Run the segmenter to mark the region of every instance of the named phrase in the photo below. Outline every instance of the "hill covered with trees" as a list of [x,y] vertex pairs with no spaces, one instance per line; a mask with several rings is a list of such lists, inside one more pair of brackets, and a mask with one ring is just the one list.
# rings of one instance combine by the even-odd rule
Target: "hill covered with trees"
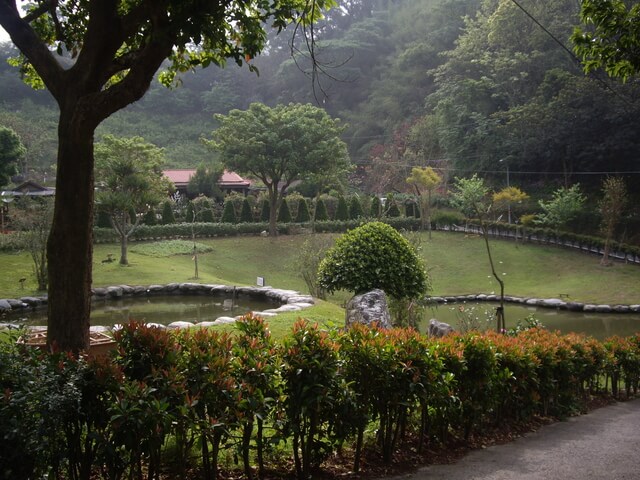
[[[476,172],[498,187],[509,181],[527,190],[548,193],[554,188],[578,182],[592,192],[599,189],[604,176],[638,171],[640,98],[637,78],[620,83],[596,72],[586,76],[572,52],[570,37],[579,20],[579,6],[575,1],[447,0],[340,0],[338,5],[316,29],[317,40],[313,52],[319,69],[313,73],[308,51],[294,44],[292,57],[287,34],[271,38],[265,54],[250,61],[260,74],[231,65],[185,73],[171,90],[156,81],[142,100],[108,118],[98,129],[98,141],[102,135],[139,136],[165,150],[169,167],[192,167],[216,158],[201,140],[218,127],[213,115],[246,108],[254,101],[271,105],[293,102],[316,103],[349,125],[343,136],[356,169],[350,180],[351,188],[377,194],[393,191],[408,191],[407,179],[413,166],[431,166],[443,172],[444,182]],[[20,166],[24,176],[45,182],[55,174],[57,109],[47,91],[35,91],[21,83],[17,70],[4,61],[18,54],[10,43],[0,45],[0,124],[17,131],[28,151]],[[631,192],[638,193],[634,174],[627,173]]]

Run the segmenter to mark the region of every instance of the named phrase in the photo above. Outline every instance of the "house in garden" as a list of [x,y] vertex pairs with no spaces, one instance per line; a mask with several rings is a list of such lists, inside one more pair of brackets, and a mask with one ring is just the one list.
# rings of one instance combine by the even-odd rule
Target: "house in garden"
[[[218,182],[218,186],[222,191],[225,194],[235,191],[244,195],[248,194],[251,184],[249,180],[244,179],[236,173],[225,170]],[[197,169],[169,169],[162,172],[174,185],[177,191],[182,195],[187,196],[187,189],[190,179],[195,173]]]

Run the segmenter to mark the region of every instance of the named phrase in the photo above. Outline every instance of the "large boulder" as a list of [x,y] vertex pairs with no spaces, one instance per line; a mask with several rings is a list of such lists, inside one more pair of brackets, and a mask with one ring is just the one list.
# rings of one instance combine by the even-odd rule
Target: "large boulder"
[[347,328],[356,323],[360,323],[369,326],[375,323],[382,328],[392,328],[391,319],[385,292],[379,289],[375,289],[365,293],[354,296],[347,304],[345,325]]
[[435,319],[431,319],[429,323],[428,334],[431,337],[443,337],[455,331],[452,326],[446,323],[439,321]]

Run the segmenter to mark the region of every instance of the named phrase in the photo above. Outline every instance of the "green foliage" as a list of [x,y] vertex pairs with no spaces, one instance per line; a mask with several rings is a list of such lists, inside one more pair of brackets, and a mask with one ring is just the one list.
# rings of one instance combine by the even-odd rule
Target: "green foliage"
[[318,200],[316,204],[314,217],[315,221],[325,221],[329,220],[329,217],[325,203],[322,198],[318,199]]
[[333,242],[329,238],[314,235],[306,239],[300,248],[294,262],[295,270],[302,276],[310,294],[316,298],[325,299],[326,293],[323,287],[319,284],[317,275],[319,266]]
[[209,223],[214,222],[214,215],[212,207],[209,199],[203,196],[199,196],[191,202],[194,209],[195,215],[195,220],[200,222]]
[[306,199],[302,198],[298,200],[298,205],[295,222],[298,223],[306,223],[310,221],[310,215]]
[[144,225],[155,225],[158,223],[157,220],[155,209],[151,208],[145,213],[142,221]]
[[237,223],[237,219],[233,202],[229,200],[225,201],[222,215],[221,220],[222,223]]
[[375,219],[379,219],[381,217],[382,213],[382,203],[379,197],[378,196],[374,196],[371,201],[370,210],[370,217]]
[[199,243],[194,244],[192,241],[180,240],[166,240],[161,242],[141,243],[133,245],[130,249],[134,253],[158,258],[165,257],[169,257],[175,255],[189,255],[193,253],[194,247],[197,247],[198,253],[206,253],[212,251],[213,247],[205,244]]
[[90,358],[42,351],[16,343],[16,333],[0,343],[0,383],[4,388],[0,411],[0,479],[55,478],[88,478],[99,469],[107,478],[140,478],[141,469],[157,477],[161,471],[179,477],[192,468],[202,468],[203,478],[217,478],[220,452],[236,447],[249,479],[254,461],[262,474],[273,466],[265,455],[269,443],[285,439],[292,449],[297,478],[306,478],[324,459],[346,448],[354,451],[356,472],[364,449],[363,434],[369,428],[376,429],[376,445],[367,453],[392,463],[403,431],[414,431],[422,440],[446,445],[466,435],[492,435],[496,424],[516,426],[540,416],[564,417],[582,410],[591,395],[611,395],[617,398],[633,398],[640,382],[640,336],[612,337],[600,342],[586,336],[546,331],[530,321],[527,327],[510,335],[472,332],[431,339],[410,329],[382,329],[356,325],[348,330],[323,330],[307,321],[298,320],[280,346],[275,343],[265,321],[250,314],[239,319],[232,334],[203,328],[173,332],[130,322],[114,333],[115,349],[108,357]]
[[[208,144],[219,151],[226,168],[241,173],[250,172],[257,176],[266,187],[272,209],[282,201],[284,190],[293,182],[308,176],[327,175],[346,169],[349,163],[346,145],[339,137],[344,130],[339,121],[331,118],[324,110],[309,104],[305,105],[299,104],[279,105],[274,108],[258,103],[252,103],[247,111],[233,110],[227,115],[215,115],[220,127],[212,133],[212,139]],[[276,212],[270,212],[270,234],[276,235]]]
[[349,219],[356,220],[360,218],[364,217],[364,213],[360,199],[358,195],[352,195],[350,199],[349,206]]
[[172,203],[168,200],[163,203],[162,215],[160,224],[165,225],[169,225],[175,223],[175,219],[173,211]]
[[386,212],[386,216],[390,218],[397,218],[401,216],[401,213],[397,204],[394,199],[387,199]]
[[197,167],[196,171],[189,180],[187,191],[190,196],[196,196],[203,195],[207,197],[222,199],[223,195],[218,185],[218,182],[223,172],[223,167],[220,165],[206,165],[202,164]]
[[301,479],[308,478],[313,469],[317,468],[332,450],[331,434],[336,432],[330,428],[340,395],[339,389],[344,388],[339,375],[339,359],[336,347],[327,333],[320,330],[317,325],[311,325],[303,319],[294,324],[292,336],[283,341],[282,359],[283,363],[281,370],[285,399],[284,406],[287,417],[286,432],[292,436],[292,446],[297,478]]
[[263,222],[269,222],[270,212],[270,207],[269,202],[266,198],[262,203],[260,216],[260,220]]
[[571,38],[574,44],[574,49],[581,58],[586,73],[602,68],[612,77],[617,77],[625,81],[637,74],[640,68],[640,59],[636,46],[640,40],[636,26],[640,18],[640,5],[619,0],[605,1],[583,0],[580,4],[580,17],[583,23],[590,28],[585,30],[576,27]]
[[14,130],[0,125],[0,187],[7,185],[11,177],[18,172],[17,166],[19,161],[26,153],[26,149],[22,143],[20,138]]
[[97,208],[97,212],[95,226],[99,228],[112,228],[110,217],[108,213],[99,208]]
[[344,221],[349,220],[349,214],[347,202],[343,196],[339,196],[336,211],[334,217],[334,221]]
[[289,223],[293,220],[292,219],[288,203],[286,199],[284,199],[281,204],[278,210],[278,215],[277,219],[278,223]]
[[581,210],[586,199],[580,191],[580,185],[576,184],[568,188],[562,187],[553,193],[551,200],[547,201],[540,200],[539,205],[543,211],[537,218],[536,223],[550,228],[559,229],[567,225]]
[[251,206],[247,198],[245,198],[242,203],[242,206],[240,216],[240,221],[241,223],[245,223],[254,222],[253,214]]
[[319,284],[329,292],[344,289],[357,294],[379,287],[393,298],[419,298],[425,294],[429,287],[429,280],[422,261],[405,238],[391,226],[378,222],[372,222],[351,230],[340,237],[321,263],[318,272]]

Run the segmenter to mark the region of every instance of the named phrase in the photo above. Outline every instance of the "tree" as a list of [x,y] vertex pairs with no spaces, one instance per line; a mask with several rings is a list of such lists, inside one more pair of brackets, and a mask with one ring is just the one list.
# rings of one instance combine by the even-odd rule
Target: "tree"
[[553,194],[551,200],[547,201],[539,200],[539,205],[543,211],[536,220],[536,223],[553,228],[557,230],[567,225],[581,210],[586,199],[581,193],[579,184],[575,184],[569,188],[563,187],[556,190]]
[[167,200],[163,203],[163,207],[161,219],[161,224],[166,225],[175,223],[175,218],[172,206],[171,201]]
[[511,224],[512,206],[514,204],[520,204],[529,198],[528,195],[517,187],[509,186],[493,194],[493,204],[497,210],[507,211],[508,224]]
[[582,58],[585,72],[590,72],[602,67],[610,76],[621,78],[623,82],[640,72],[640,55],[638,47],[640,43],[640,34],[637,27],[640,20],[640,3],[623,0],[581,0],[580,18],[586,26],[593,26],[590,30],[586,31],[579,27],[575,28],[572,37],[576,54]]
[[609,258],[610,246],[617,227],[624,212],[628,199],[626,184],[622,178],[618,177],[608,177],[603,182],[602,190],[603,196],[599,205],[602,219],[601,224],[601,231],[605,238],[605,245],[601,265],[609,265]]
[[169,58],[169,70],[160,78],[169,85],[178,72],[185,72],[197,66],[223,65],[229,57],[238,64],[249,63],[265,48],[267,28],[282,30],[291,20],[306,25],[320,18],[323,9],[334,5],[333,0],[291,0],[228,2],[185,0],[170,0],[162,2],[121,2],[110,0],[89,0],[81,2],[37,0],[28,4],[26,15],[22,16],[16,0],[0,0],[0,22],[22,54],[21,71],[32,84],[46,87],[58,104],[59,109],[57,171],[54,221],[48,243],[49,267],[48,342],[66,350],[80,350],[88,347],[92,267],[92,232],[94,189],[93,137],[96,128],[105,118],[143,97],[160,66]]
[[224,204],[221,220],[222,223],[237,223],[237,217],[236,215],[233,201],[227,199]]
[[407,178],[407,183],[413,186],[419,201],[418,203],[420,211],[421,229],[424,230],[426,224],[429,234],[429,239],[431,239],[431,213],[432,193],[442,182],[442,177],[431,167],[412,167],[411,176]]
[[388,295],[396,299],[416,299],[424,295],[429,287],[428,276],[423,263],[407,240],[394,228],[381,222],[371,222],[351,230],[340,237],[321,262],[318,271],[318,284],[329,293],[342,289],[358,294],[377,288],[384,290]]
[[349,206],[349,218],[353,220],[357,220],[364,216],[364,212],[358,195],[352,195],[350,199]]
[[53,216],[53,199],[45,197],[39,198],[22,197],[15,200],[15,213],[13,221],[15,227],[21,231],[20,237],[26,250],[30,255],[33,262],[34,272],[38,286],[38,290],[46,290],[48,285],[46,245],[50,230]]
[[220,122],[220,127],[212,133],[212,139],[209,144],[220,151],[221,160],[227,169],[252,175],[260,179],[266,187],[270,206],[269,233],[273,236],[277,235],[276,223],[278,211],[283,200],[284,193],[292,182],[310,175],[342,169],[348,164],[348,156],[346,146],[340,137],[344,129],[338,120],[331,119],[324,110],[310,105],[295,104],[281,105],[272,108],[259,103],[252,103],[247,111],[233,110],[227,115],[215,115],[216,119]]
[[338,201],[334,217],[334,220],[341,221],[345,221],[349,219],[348,205],[345,198],[341,195],[338,199]]
[[329,217],[325,203],[322,199],[318,199],[316,203],[316,206],[314,214],[314,221],[325,221],[329,220]]
[[475,174],[470,179],[456,178],[455,185],[455,189],[452,194],[453,198],[453,203],[459,208],[468,216],[473,215],[480,221],[480,225],[485,243],[492,274],[500,286],[500,306],[496,312],[497,332],[504,332],[506,328],[504,310],[504,282],[500,276],[496,272],[489,242],[489,235],[487,221],[487,213],[489,212],[491,205],[488,201],[489,190],[482,179]]
[[106,134],[100,143],[95,145],[96,175],[99,180],[96,201],[110,217],[112,226],[119,236],[121,248],[120,265],[128,265],[128,239],[138,226],[146,211],[160,203],[172,190],[172,184],[163,174],[162,169],[164,158],[162,149],[146,142],[141,137],[119,138]]
[[26,150],[21,141],[19,136],[12,129],[4,127],[0,127],[0,187],[7,185],[10,181],[11,177],[17,173],[17,162],[25,155]]
[[200,164],[193,175],[189,180],[187,191],[190,196],[194,196],[203,195],[207,197],[223,198],[223,194],[218,185],[218,182],[223,172],[223,167],[220,165],[210,165]]
[[382,204],[380,198],[376,195],[377,196],[373,196],[371,201],[370,208],[370,217],[373,218],[379,218],[382,214]]
[[298,207],[296,217],[296,223],[306,223],[310,221],[310,215],[306,199],[300,198],[298,202]]
[[249,223],[254,221],[252,209],[248,199],[246,198],[242,201],[242,206],[240,216],[240,222]]
[[278,210],[277,223],[290,223],[292,220],[292,218],[290,210],[289,205],[286,199],[283,199]]

